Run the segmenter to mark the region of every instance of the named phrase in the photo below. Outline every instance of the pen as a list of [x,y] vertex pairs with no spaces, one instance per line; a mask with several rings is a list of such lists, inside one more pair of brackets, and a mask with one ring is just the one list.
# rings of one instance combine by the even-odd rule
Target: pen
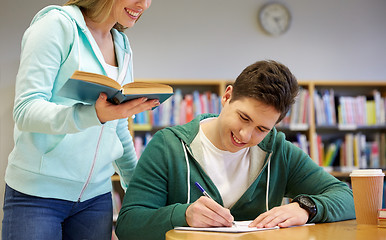
[[197,182],[195,182],[195,184],[199,190],[203,193],[203,195],[211,199],[212,199],[210,196],[201,185]]
[[[197,182],[195,182],[196,187],[203,193],[203,195],[213,200],[214,199],[210,197],[210,196],[201,185]],[[237,226],[235,221],[232,221],[232,225],[235,227]]]

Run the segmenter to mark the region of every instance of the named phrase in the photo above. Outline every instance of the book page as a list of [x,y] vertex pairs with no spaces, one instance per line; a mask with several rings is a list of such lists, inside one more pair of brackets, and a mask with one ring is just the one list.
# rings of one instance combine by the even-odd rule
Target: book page
[[121,89],[121,85],[119,83],[112,79],[104,75],[95,73],[81,71],[77,70],[78,71],[75,71],[71,77],[71,78],[85,81],[89,82],[103,85],[111,87],[116,89],[119,90]]
[[163,93],[173,93],[173,89],[171,86],[164,84],[148,82],[134,82],[126,84],[122,87],[123,91],[123,94],[144,94]]

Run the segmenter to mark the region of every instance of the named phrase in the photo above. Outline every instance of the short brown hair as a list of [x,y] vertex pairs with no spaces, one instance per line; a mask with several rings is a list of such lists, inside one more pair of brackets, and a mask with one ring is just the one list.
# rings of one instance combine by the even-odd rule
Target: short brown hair
[[278,62],[271,60],[264,61],[259,61],[245,68],[237,78],[233,84],[233,88],[231,102],[245,97],[253,98],[270,106],[272,106],[281,114],[277,122],[280,122],[285,116],[295,101],[296,96],[298,95],[299,87],[296,78],[286,66]]
[[[75,5],[79,7],[84,13],[87,17],[96,22],[102,22],[106,20],[106,19],[110,14],[112,10],[114,4],[116,0],[69,0],[63,5]],[[123,32],[126,28],[117,22],[114,27],[116,29],[121,32]]]

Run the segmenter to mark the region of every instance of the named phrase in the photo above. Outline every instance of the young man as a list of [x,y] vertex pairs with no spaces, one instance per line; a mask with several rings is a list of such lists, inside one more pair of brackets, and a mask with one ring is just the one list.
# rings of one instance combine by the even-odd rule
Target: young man
[[[329,222],[355,218],[352,191],[344,184],[316,165],[308,155],[285,139],[285,135],[275,130],[275,124],[282,120],[294,102],[299,87],[295,78],[286,66],[273,61],[260,61],[249,66],[240,74],[232,86],[228,86],[221,100],[223,108],[219,116],[204,113],[185,125],[167,128],[156,133],[146,148],[141,157],[127,191],[117,223],[116,233],[120,239],[164,239],[167,231],[177,226],[205,227],[232,226],[232,220],[254,220],[250,226],[265,227],[279,226],[284,227],[304,224],[308,222]],[[197,181],[212,198],[204,197],[201,191],[194,185]],[[295,199],[289,204],[280,206],[284,197]]]

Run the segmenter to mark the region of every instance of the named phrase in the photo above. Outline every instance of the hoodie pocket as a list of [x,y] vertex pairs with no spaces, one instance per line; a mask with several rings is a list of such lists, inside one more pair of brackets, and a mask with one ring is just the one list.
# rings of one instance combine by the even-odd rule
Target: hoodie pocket
[[[117,141],[118,137],[113,132],[113,128],[106,128],[101,135],[101,127],[92,127],[82,132],[74,134],[68,134],[51,150],[43,154],[41,163],[40,172],[45,175],[77,181],[86,181],[95,157],[95,173],[101,170],[102,166],[108,167],[114,159],[119,153],[114,145],[118,145]],[[106,175],[111,174],[111,170],[107,170]],[[98,148],[98,139],[101,137]],[[114,168],[110,166],[112,170]]]

